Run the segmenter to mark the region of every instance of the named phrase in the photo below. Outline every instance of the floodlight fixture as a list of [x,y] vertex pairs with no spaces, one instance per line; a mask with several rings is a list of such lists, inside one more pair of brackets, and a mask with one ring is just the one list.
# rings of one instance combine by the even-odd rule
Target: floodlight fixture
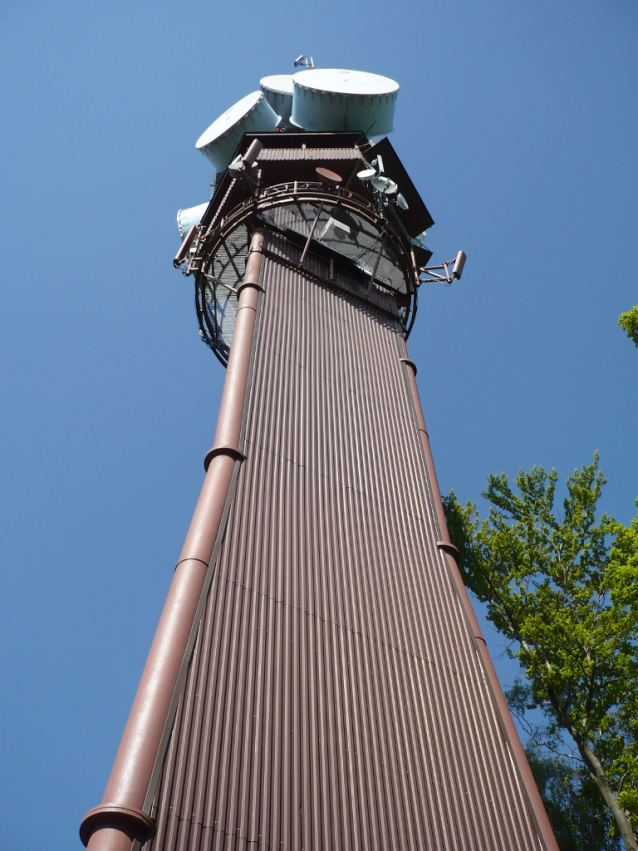
[[453,268],[452,273],[454,279],[459,280],[462,274],[466,259],[466,255],[463,251],[459,251],[455,260]]
[[174,268],[179,268],[183,263],[190,248],[197,234],[197,225],[193,224],[185,236],[179,249],[173,261]]

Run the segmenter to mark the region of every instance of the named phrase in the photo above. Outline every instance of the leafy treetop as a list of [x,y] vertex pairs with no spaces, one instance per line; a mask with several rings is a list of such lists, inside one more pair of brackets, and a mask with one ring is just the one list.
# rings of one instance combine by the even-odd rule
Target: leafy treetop
[[620,315],[618,322],[619,326],[626,332],[628,337],[638,346],[638,304],[630,310]]
[[634,831],[638,825],[638,515],[628,528],[604,514],[596,519],[597,506],[605,481],[595,460],[568,478],[561,520],[554,509],[557,474],[537,467],[516,476],[517,495],[511,487],[505,474],[490,475],[484,495],[491,504],[488,518],[480,521],[474,502],[461,506],[453,492],[444,500],[450,533],[461,554],[461,570],[467,586],[487,606],[488,618],[514,644],[510,652],[519,659],[528,682],[517,697],[522,710],[540,707],[546,720],[544,745],[552,749],[566,732],[577,746],[573,758],[586,767],[610,810],[617,829],[627,849],[638,850]]

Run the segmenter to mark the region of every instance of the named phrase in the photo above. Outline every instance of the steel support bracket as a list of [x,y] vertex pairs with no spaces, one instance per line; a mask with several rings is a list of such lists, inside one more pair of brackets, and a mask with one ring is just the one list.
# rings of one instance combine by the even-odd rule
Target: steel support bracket
[[266,291],[259,283],[247,281],[248,282],[243,282],[239,284],[236,288],[235,292],[237,293],[237,297],[241,293],[243,289],[250,287],[254,288],[263,293]]
[[80,827],[80,839],[86,847],[93,833],[101,828],[115,828],[120,830],[143,843],[153,836],[155,831],[155,821],[147,814],[136,808],[126,807],[113,804],[102,804],[93,808],[86,813]]
[[411,367],[415,376],[416,376],[417,372],[417,368],[416,365],[411,359],[407,358],[399,358],[399,361],[407,366]]
[[436,545],[439,549],[452,556],[458,565],[460,560],[460,554],[458,549],[453,543],[440,540],[436,542]]
[[210,449],[206,454],[204,460],[204,467],[207,472],[208,468],[213,458],[219,455],[226,455],[236,460],[242,461],[246,459],[247,456],[237,448],[232,446],[218,446]]

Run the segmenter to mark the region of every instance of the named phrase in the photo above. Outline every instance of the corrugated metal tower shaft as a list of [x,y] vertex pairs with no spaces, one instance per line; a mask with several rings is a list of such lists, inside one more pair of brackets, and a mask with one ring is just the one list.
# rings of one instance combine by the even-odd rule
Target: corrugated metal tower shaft
[[255,166],[225,175],[200,224],[186,260],[195,280],[200,333],[229,369],[215,443],[207,458],[207,479],[178,569],[190,571],[163,620],[138,694],[103,804],[85,816],[81,835],[92,851],[181,851],[261,848],[273,851],[449,851],[558,851],[453,559],[405,338],[415,321],[418,275],[412,236],[432,222],[387,139],[376,147],[410,202],[410,212],[401,217],[371,191],[351,182],[364,161],[359,133],[288,133],[247,134],[239,152],[260,149]]
[[[403,331],[388,315],[356,303],[269,255],[262,265],[262,296],[241,473],[178,713],[154,809],[159,828],[152,849],[241,848],[246,842],[270,849],[534,849],[538,846],[508,751],[502,737],[482,669],[443,554],[436,544],[440,540],[400,341]],[[298,263],[300,250],[271,235],[265,247]]]

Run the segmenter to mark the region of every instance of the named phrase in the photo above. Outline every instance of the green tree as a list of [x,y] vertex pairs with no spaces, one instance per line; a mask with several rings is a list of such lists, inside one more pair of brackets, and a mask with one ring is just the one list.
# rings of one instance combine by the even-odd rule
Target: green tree
[[563,757],[543,754],[536,744],[528,744],[525,749],[530,766],[554,831],[559,848],[564,851],[620,851],[620,840],[609,835],[611,824],[611,814],[604,804],[593,780],[587,772],[575,767],[571,761]]
[[488,618],[512,643],[509,652],[521,662],[527,682],[518,689],[519,709],[523,712],[539,707],[545,720],[543,746],[554,750],[567,734],[575,744],[574,758],[585,766],[613,817],[614,824],[627,849],[638,851],[635,831],[638,824],[638,515],[628,528],[604,514],[597,520],[596,509],[605,481],[599,469],[597,454],[593,462],[568,478],[561,520],[554,510],[557,475],[540,467],[516,476],[517,495],[512,489],[505,474],[490,475],[484,495],[491,504],[488,518],[480,521],[474,502],[461,506],[453,492],[444,500],[450,533],[461,554],[461,570],[467,586],[487,607]]
[[630,310],[620,315],[618,322],[619,326],[626,332],[628,337],[638,346],[638,304]]

